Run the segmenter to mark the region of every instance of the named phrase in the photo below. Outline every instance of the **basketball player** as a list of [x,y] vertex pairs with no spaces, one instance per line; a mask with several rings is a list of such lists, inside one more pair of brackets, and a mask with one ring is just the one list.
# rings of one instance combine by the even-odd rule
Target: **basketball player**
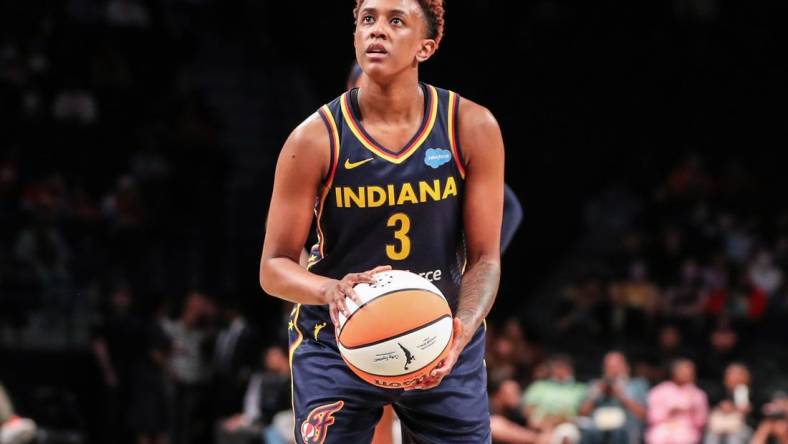
[[[479,443],[490,442],[482,322],[493,304],[500,275],[500,243],[503,191],[503,143],[497,123],[488,110],[451,92],[418,82],[418,67],[436,51],[443,32],[443,8],[441,0],[356,0],[355,53],[364,73],[360,88],[346,92],[302,123],[288,138],[279,157],[261,262],[260,279],[266,293],[297,303],[290,325],[296,437],[299,444],[369,442],[384,404],[393,404],[409,440],[416,442]],[[392,268],[410,270],[429,279],[446,295],[454,314],[454,339],[448,355],[426,379],[405,382],[406,390],[378,388],[361,380],[346,367],[337,350],[334,330],[339,312],[349,314],[344,298],[358,300],[353,285],[374,280],[374,273]],[[311,251],[308,271],[298,265],[299,255],[309,229],[313,209],[317,218],[318,243]]]
[[[522,206],[517,196],[508,184],[504,183],[503,215],[501,231],[501,246],[500,250],[502,255],[506,252],[521,224],[523,217],[523,211]],[[363,71],[358,63],[354,62],[351,67],[346,83],[348,90],[358,87],[360,87]],[[304,260],[305,262],[309,256],[306,252]]]
[[[503,214],[501,230],[500,249],[502,256],[511,243],[522,221],[523,213],[522,207],[516,195],[509,185],[505,183],[504,188]],[[375,429],[374,437],[371,444],[392,444],[392,432],[395,436],[400,434],[399,422],[395,423],[396,416],[391,412],[391,405],[385,405],[381,419]],[[354,61],[348,74],[346,85],[347,90],[360,87],[363,71],[358,63]],[[300,261],[303,266],[307,265],[309,254],[303,250]],[[407,443],[407,436],[402,439]],[[313,240],[311,236],[307,240]]]

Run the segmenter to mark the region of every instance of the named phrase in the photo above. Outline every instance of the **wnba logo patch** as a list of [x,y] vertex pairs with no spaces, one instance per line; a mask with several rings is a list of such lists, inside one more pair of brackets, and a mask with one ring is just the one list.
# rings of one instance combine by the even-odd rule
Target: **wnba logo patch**
[[323,444],[326,438],[329,425],[334,424],[335,420],[333,414],[342,409],[344,405],[344,401],[338,401],[334,403],[320,406],[312,410],[301,426],[301,436],[305,444]]
[[451,151],[444,149],[431,148],[426,150],[424,162],[429,166],[435,169],[448,162],[452,159]]

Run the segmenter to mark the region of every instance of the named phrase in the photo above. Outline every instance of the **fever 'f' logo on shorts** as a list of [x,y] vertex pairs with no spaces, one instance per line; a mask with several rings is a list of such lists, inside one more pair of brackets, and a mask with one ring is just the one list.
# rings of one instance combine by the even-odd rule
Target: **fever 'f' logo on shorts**
[[329,425],[334,424],[335,420],[333,414],[342,409],[345,403],[341,400],[330,404],[319,406],[312,410],[308,416],[303,422],[301,426],[301,434],[304,444],[323,444],[326,438]]

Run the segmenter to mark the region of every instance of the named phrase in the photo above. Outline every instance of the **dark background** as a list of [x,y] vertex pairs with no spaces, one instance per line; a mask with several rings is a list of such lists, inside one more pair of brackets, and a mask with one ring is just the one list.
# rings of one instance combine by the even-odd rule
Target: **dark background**
[[[119,282],[130,284],[147,314],[162,300],[181,301],[189,289],[201,289],[216,299],[235,299],[271,342],[282,329],[280,304],[260,291],[258,281],[259,257],[276,156],[289,131],[312,112],[341,93],[352,59],[352,1],[137,1],[148,13],[144,23],[114,23],[106,18],[107,1],[22,1],[0,1],[0,134],[2,247],[0,307],[0,378],[21,387],[71,399],[83,427],[89,429],[95,409],[89,396],[96,390],[89,336],[111,288]],[[421,68],[421,79],[487,106],[499,120],[507,150],[507,180],[524,206],[523,224],[504,258],[501,291],[490,318],[497,320],[514,315],[530,326],[542,315],[538,307],[557,298],[555,289],[568,281],[566,267],[588,236],[588,206],[606,190],[626,189],[647,206],[672,169],[694,154],[711,175],[737,165],[760,185],[738,196],[739,211],[769,220],[784,205],[785,167],[780,160],[786,141],[785,3],[713,0],[571,2],[559,0],[508,2],[448,0],[445,39],[435,57]],[[71,251],[67,283],[40,284],[14,256],[18,235],[38,218],[38,209],[57,218]],[[92,117],[58,116],[57,101],[75,90],[90,97],[95,109]],[[166,165],[164,173],[138,166],[152,158]],[[126,214],[111,203],[125,198],[131,203]],[[131,198],[122,178],[133,177]]]

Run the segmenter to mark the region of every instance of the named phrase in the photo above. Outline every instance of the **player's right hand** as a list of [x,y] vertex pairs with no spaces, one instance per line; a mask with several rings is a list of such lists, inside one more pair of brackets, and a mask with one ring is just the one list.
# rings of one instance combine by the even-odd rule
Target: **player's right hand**
[[359,307],[362,303],[359,297],[354,290],[355,285],[361,283],[374,283],[375,279],[373,275],[380,272],[391,270],[391,266],[379,266],[371,270],[360,273],[349,273],[340,280],[332,280],[321,289],[321,296],[324,303],[329,305],[329,312],[336,332],[339,326],[339,313],[341,312],[345,317],[349,317],[351,313],[346,304],[345,298],[351,298]]

